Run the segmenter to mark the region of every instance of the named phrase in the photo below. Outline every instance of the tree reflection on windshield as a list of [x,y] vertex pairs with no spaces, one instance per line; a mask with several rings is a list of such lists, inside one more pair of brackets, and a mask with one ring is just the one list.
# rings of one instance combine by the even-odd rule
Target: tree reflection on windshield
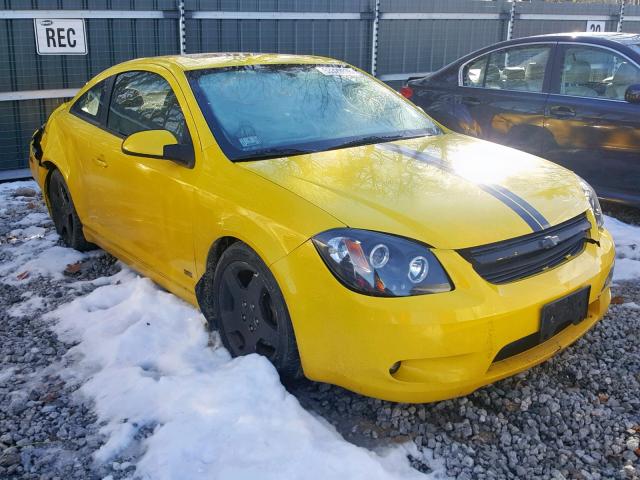
[[352,68],[344,66],[305,64],[257,65],[190,71],[190,81],[200,105],[211,128],[226,154],[232,159],[250,159],[289,155],[294,151],[304,153],[373,142],[383,139],[387,141],[399,138],[439,134],[439,130],[424,114],[384,86]]

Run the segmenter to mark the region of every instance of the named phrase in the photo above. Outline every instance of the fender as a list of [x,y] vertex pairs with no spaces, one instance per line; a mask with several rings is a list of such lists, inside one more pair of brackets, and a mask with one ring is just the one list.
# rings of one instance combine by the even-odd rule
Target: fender
[[[217,148],[204,151],[207,160],[203,168],[194,217],[194,248],[197,279],[196,292],[200,302],[204,286],[209,284],[208,275],[214,271],[218,260],[225,249],[236,241],[241,241],[253,249],[269,267],[321,231],[347,226],[317,206],[279,185],[216,154]],[[273,205],[286,205],[287,207],[273,211]],[[260,198],[272,198],[271,204],[265,204]],[[262,192],[259,198],[251,193],[258,191]]]
[[[234,182],[226,175],[219,175],[220,182],[207,190],[201,189],[196,200],[196,206],[194,232],[194,244],[197,275],[201,276],[210,264],[212,250],[217,242],[225,238],[237,239],[251,247],[262,259],[269,266],[321,231],[344,226],[344,224],[311,203],[301,200],[293,193],[247,170],[231,165],[243,179]],[[259,198],[252,199],[249,192],[258,190],[273,200],[274,205],[288,205],[288,210],[268,211],[273,205],[261,205]],[[245,186],[253,184],[246,192],[240,192],[232,184]],[[241,201],[233,198],[239,195],[246,197]]]

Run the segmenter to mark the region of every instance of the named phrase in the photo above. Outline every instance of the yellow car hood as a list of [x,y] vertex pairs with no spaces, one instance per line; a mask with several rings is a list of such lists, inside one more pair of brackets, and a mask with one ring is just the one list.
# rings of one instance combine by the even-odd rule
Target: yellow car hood
[[310,201],[350,227],[387,232],[420,240],[437,248],[454,249],[480,245],[528,234],[569,219],[585,211],[588,205],[578,179],[572,172],[534,156],[509,148],[456,134],[445,135],[343,149],[277,159],[248,162],[238,164]]

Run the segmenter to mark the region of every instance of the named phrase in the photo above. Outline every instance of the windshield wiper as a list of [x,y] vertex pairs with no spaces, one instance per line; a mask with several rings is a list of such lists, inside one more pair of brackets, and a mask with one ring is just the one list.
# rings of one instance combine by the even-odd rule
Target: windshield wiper
[[425,136],[425,134],[420,134],[418,135],[406,135],[408,136],[400,135],[376,136],[377,135],[359,137],[359,138],[340,143],[329,148],[326,150],[331,150],[347,148],[365,145],[370,144],[380,143],[384,143],[399,140],[414,138]]
[[262,160],[278,158],[313,153],[317,150],[309,150],[293,148],[268,148],[266,149],[260,150],[253,154],[236,158],[232,161],[238,162],[247,161]]
[[279,158],[313,153],[347,148],[378,143],[383,143],[400,140],[429,136],[428,132],[410,135],[376,135],[364,136],[353,139],[327,147],[321,147],[309,149],[293,148],[284,147],[280,148],[276,147],[258,150],[254,153],[247,153],[246,156],[241,156],[233,159],[234,162],[243,162]]

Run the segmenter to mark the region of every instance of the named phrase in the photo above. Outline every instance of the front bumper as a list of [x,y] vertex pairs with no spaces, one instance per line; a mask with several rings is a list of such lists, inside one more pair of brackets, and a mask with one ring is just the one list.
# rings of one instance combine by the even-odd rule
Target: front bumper
[[[508,284],[494,285],[483,280],[457,252],[449,250],[433,250],[455,283],[455,290],[446,293],[400,298],[371,297],[352,292],[341,285],[327,269],[311,242],[307,242],[271,266],[286,299],[294,328],[305,375],[313,380],[336,384],[365,395],[398,402],[429,402],[465,395],[482,386],[517,373],[544,361],[579,338],[603,316],[610,302],[610,289],[604,285],[614,260],[614,244],[608,232],[600,231],[599,245],[589,243],[583,252],[564,264],[529,278]],[[591,286],[588,318],[576,325],[571,325],[547,341],[517,355],[494,363],[495,356],[504,346],[538,331],[542,306],[586,286]],[[401,367],[392,375],[389,368],[399,360]]]

